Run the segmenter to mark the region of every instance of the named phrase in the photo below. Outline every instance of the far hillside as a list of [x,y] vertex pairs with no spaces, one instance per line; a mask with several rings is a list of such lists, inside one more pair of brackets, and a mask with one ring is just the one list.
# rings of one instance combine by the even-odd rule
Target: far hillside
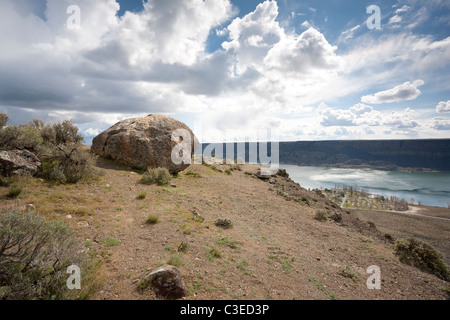
[[[279,142],[279,162],[283,164],[290,164],[304,166],[316,166],[347,167],[352,168],[361,167],[385,170],[440,171],[450,171],[450,139],[425,139],[421,140],[363,140],[329,141],[313,141]],[[242,143],[234,143],[234,159],[241,158],[249,162],[249,142],[244,143],[245,155],[237,151],[242,147]],[[226,145],[230,148],[230,143],[222,146],[225,158],[233,158],[226,154]],[[271,147],[269,142],[268,155],[270,156]],[[203,150],[210,144],[203,144]],[[214,144],[219,151],[220,145]]]

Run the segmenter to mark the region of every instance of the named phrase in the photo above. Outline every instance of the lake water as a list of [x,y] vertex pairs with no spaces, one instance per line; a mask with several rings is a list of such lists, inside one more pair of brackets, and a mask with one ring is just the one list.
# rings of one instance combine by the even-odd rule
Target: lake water
[[446,207],[450,201],[450,172],[441,173],[427,172],[410,172],[386,171],[367,169],[351,169],[320,167],[288,165],[280,164],[280,168],[284,168],[289,174],[291,179],[298,183],[306,189],[325,188],[329,189],[334,188],[336,184],[342,184],[361,187],[367,189],[369,193],[387,196],[393,195],[410,202],[410,199],[420,200],[423,205]]

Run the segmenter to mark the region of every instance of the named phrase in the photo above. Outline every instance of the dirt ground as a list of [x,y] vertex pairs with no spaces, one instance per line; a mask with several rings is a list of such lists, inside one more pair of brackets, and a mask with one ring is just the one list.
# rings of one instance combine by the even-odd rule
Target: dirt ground
[[[137,290],[138,282],[159,265],[166,263],[175,264],[180,270],[189,292],[186,300],[257,299],[268,300],[319,299],[447,299],[446,282],[400,262],[393,252],[391,243],[384,238],[384,233],[400,234],[410,232],[427,239],[434,244],[445,243],[444,248],[448,254],[448,222],[424,220],[420,217],[411,217],[392,214],[375,214],[346,211],[315,193],[305,190],[286,177],[277,176],[268,181],[255,177],[257,166],[245,165],[226,174],[229,165],[217,166],[221,172],[204,165],[193,165],[172,180],[173,187],[148,186],[139,183],[140,175],[125,167],[103,160],[98,160],[98,166],[104,174],[98,181],[88,184],[52,186],[33,178],[22,185],[23,191],[18,201],[1,199],[0,208],[6,209],[32,203],[38,211],[52,219],[62,219],[73,227],[86,248],[102,261],[100,273],[101,285],[90,299],[121,299],[134,300],[157,299],[151,290],[141,292]],[[371,275],[367,271],[367,267],[377,265],[381,272],[381,290],[368,289],[366,282]],[[329,215],[342,215],[342,222],[314,220],[316,209],[326,210]],[[233,228],[224,229],[215,225],[216,219],[230,219]],[[159,216],[159,223],[152,224],[145,223],[149,215]],[[373,218],[378,231],[366,223]],[[187,244],[185,252],[177,250],[181,243]],[[6,193],[7,188],[0,188],[0,193]],[[414,231],[416,223],[422,226]]]
[[426,206],[410,206],[410,210],[403,212],[369,211],[355,210],[356,215],[363,221],[372,221],[381,232],[389,234],[397,238],[415,237],[431,244],[438,250],[443,253],[446,263],[450,265],[450,210],[445,208]]

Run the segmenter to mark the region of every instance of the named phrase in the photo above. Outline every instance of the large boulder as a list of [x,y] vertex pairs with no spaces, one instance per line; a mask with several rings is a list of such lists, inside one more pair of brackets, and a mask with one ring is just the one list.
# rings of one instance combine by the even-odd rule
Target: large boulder
[[15,175],[30,175],[35,176],[41,169],[41,163],[37,156],[33,153],[29,151],[25,150],[18,150],[14,150],[0,151],[0,175],[8,177]]
[[161,167],[168,169],[170,173],[174,174],[187,168],[190,165],[185,163],[177,164],[172,159],[172,151],[182,139],[178,140],[172,138],[172,134],[179,129],[184,129],[190,136],[190,145],[189,160],[199,142],[187,125],[168,116],[152,114],[142,118],[133,118],[124,120],[117,123],[94,138],[92,144],[91,151],[101,156],[122,162],[135,167],[145,169]]

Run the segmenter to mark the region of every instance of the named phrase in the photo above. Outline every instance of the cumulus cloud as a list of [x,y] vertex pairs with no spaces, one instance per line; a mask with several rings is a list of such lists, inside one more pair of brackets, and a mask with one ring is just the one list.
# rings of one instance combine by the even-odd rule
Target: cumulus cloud
[[338,68],[339,60],[335,53],[336,47],[330,45],[323,35],[317,30],[311,27],[307,30],[298,36],[285,35],[268,53],[264,60],[266,67],[270,70],[276,70],[285,74],[294,73],[298,75],[305,74],[309,74],[311,70],[330,69]]
[[449,112],[450,112],[450,100],[446,100],[448,101],[443,101],[439,102],[439,103],[436,107],[436,112],[440,113]]
[[373,127],[377,126],[390,127],[394,127],[398,129],[414,128],[419,126],[419,123],[411,118],[409,114],[413,112],[408,108],[401,112],[393,112],[383,113],[374,109],[370,106],[362,104],[357,104],[346,110],[340,109],[334,109],[328,108],[321,112],[322,118],[320,124],[327,127],[332,126],[340,126],[344,127],[353,126],[366,126]]
[[407,100],[412,100],[418,97],[422,92],[417,88],[424,84],[424,81],[419,79],[413,82],[414,83],[407,82],[388,90],[379,92],[372,95],[363,96],[360,100],[364,103],[378,104],[385,103],[402,101]]
[[450,130],[450,121],[448,120],[443,119],[439,118],[435,118],[432,125],[432,128],[438,130]]

